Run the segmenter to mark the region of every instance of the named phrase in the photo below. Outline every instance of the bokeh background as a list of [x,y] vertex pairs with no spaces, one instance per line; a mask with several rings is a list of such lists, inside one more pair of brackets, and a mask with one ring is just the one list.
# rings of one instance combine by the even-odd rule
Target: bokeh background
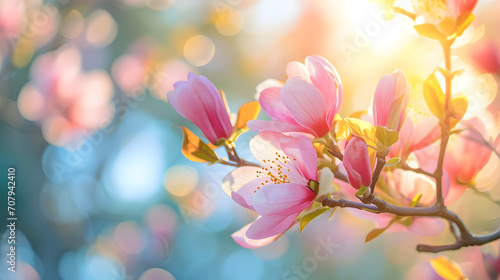
[[[16,167],[17,273],[6,272],[6,231],[1,242],[0,279],[66,279],[71,280],[118,279],[439,279],[427,261],[436,255],[415,253],[415,244],[423,242],[437,244],[451,241],[448,232],[436,237],[420,237],[407,232],[388,233],[367,244],[363,240],[374,224],[356,217],[346,210],[339,210],[330,221],[325,216],[311,223],[301,235],[296,228],[269,246],[253,250],[240,248],[229,235],[255,218],[225,195],[219,185],[231,168],[191,163],[180,153],[181,133],[175,125],[183,125],[199,133],[191,123],[181,118],[167,103],[166,97],[175,81],[185,80],[188,72],[204,75],[225,91],[231,108],[235,112],[241,104],[255,99],[257,83],[269,78],[285,80],[285,65],[292,60],[303,61],[307,55],[317,54],[328,58],[337,68],[346,89],[341,116],[369,108],[379,77],[400,67],[412,82],[412,103],[415,108],[422,105],[421,82],[443,61],[439,45],[416,34],[409,19],[396,15],[392,21],[385,21],[389,16],[378,4],[362,0],[58,0],[0,0],[0,171],[2,178],[0,220],[7,221],[7,167]],[[453,88],[468,95],[470,104],[466,119],[488,111],[493,129],[498,129],[500,101],[496,100],[500,69],[500,1],[480,1],[476,10],[476,21],[455,45],[453,67],[466,69],[466,74],[459,77]],[[479,233],[495,229],[500,225],[499,206],[470,191],[451,207],[461,214],[473,231]],[[498,256],[499,241],[480,248],[468,248],[445,254],[458,263],[472,279],[486,279],[482,253]],[[493,157],[478,178],[478,185],[496,199],[500,198],[498,158]],[[248,141],[254,134],[248,131],[239,141],[238,152],[249,158]]]

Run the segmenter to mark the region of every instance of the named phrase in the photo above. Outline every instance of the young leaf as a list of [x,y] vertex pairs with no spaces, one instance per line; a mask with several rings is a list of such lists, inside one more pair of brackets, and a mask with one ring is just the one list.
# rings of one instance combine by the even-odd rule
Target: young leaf
[[300,220],[300,232],[303,232],[304,229],[307,224],[322,214],[330,209],[331,208],[324,206],[326,207],[321,207],[317,209],[317,210],[306,215]]
[[182,152],[185,157],[190,160],[196,162],[216,162],[219,158],[212,148],[204,142],[197,136],[186,127],[180,126],[184,135],[182,147]]
[[366,186],[361,186],[359,190],[354,194],[358,197],[362,196],[367,190],[369,188]]
[[334,214],[339,207],[337,206],[335,207],[334,207],[328,219],[331,220],[333,218]]
[[445,95],[440,86],[435,73],[433,73],[425,80],[423,89],[424,93],[424,97],[427,105],[431,112],[442,121],[444,117]]
[[461,280],[468,279],[464,274],[458,264],[444,256],[440,256],[442,257],[435,258],[430,260],[430,263],[436,273],[440,276],[446,280]]
[[374,239],[383,233],[386,229],[387,228],[384,228],[380,229],[375,229],[369,232],[366,237],[365,239],[365,243],[367,243],[372,240]]
[[465,114],[468,107],[468,100],[466,96],[464,95],[460,95],[455,97],[451,100],[450,109],[450,126],[453,127],[462,119]]
[[386,162],[385,166],[388,167],[390,167],[395,165],[399,163],[401,160],[401,158],[399,157],[395,157],[390,159]]
[[417,206],[417,205],[419,202],[422,196],[422,195],[423,194],[419,193],[416,195],[415,196],[410,203],[410,207],[414,207]]
[[435,25],[428,23],[423,23],[425,24],[415,25],[414,27],[418,34],[419,34],[424,37],[432,39],[440,40],[444,39],[444,37]]
[[399,140],[399,135],[397,131],[388,129],[386,127],[378,126],[377,125],[376,132],[376,136],[377,140],[381,142],[384,146],[385,147],[389,147],[394,144]]
[[339,124],[339,130],[338,135],[347,140],[351,133],[364,139],[367,145],[376,146],[376,130],[374,126],[367,122],[354,118],[346,118],[341,120]]
[[456,23],[456,33],[457,37],[462,35],[464,31],[468,28],[473,21],[475,17],[474,16],[471,12],[467,12],[462,14],[457,18]]
[[238,112],[238,117],[236,123],[234,127],[235,131],[241,130],[245,130],[245,132],[248,128],[247,125],[246,125],[248,121],[256,119],[258,117],[260,110],[260,105],[257,101],[253,101],[245,104],[241,106]]
[[374,239],[380,235],[386,230],[395,222],[401,218],[399,217],[394,217],[385,228],[375,229],[368,233],[368,234],[365,239],[365,243],[366,243]]

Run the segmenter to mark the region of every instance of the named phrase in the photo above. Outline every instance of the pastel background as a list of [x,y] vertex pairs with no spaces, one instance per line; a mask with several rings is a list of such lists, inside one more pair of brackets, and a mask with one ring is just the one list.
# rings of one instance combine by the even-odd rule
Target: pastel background
[[[256,85],[267,78],[284,80],[286,63],[294,60],[303,62],[307,55],[317,54],[328,58],[340,73],[345,91],[341,116],[369,108],[379,78],[399,67],[412,83],[411,104],[423,104],[421,83],[443,59],[438,43],[417,36],[410,20],[402,16],[386,21],[388,15],[374,3],[362,0],[90,0],[0,0],[0,175],[0,221],[6,222],[7,167],[16,167],[17,257],[17,274],[6,273],[5,235],[1,242],[0,279],[64,279],[79,280],[102,279],[377,279],[440,279],[427,261],[436,255],[416,253],[416,243],[443,243],[447,236],[422,237],[406,232],[388,233],[364,245],[365,235],[374,227],[374,223],[360,219],[346,210],[339,210],[329,222],[326,216],[314,221],[301,233],[294,229],[269,246],[253,250],[239,247],[229,235],[254,219],[251,213],[234,203],[219,187],[222,179],[232,168],[191,163],[180,152],[182,138],[178,124],[188,127],[199,134],[199,130],[173,110],[165,98],[177,80],[186,80],[188,72],[204,75],[225,92],[231,109],[236,112],[240,105],[255,99]],[[500,101],[497,96],[500,70],[500,1],[480,1],[475,12],[476,20],[454,46],[453,68],[464,68],[468,74],[457,78],[454,87],[468,96],[470,104],[465,119],[489,110],[491,129],[498,130]],[[472,192],[468,192],[450,208],[459,213],[474,232],[480,233],[500,227],[499,206]],[[481,250],[498,257],[499,241],[480,248],[465,248],[457,252],[442,253],[459,263],[471,279],[486,279]],[[476,181],[496,199],[500,199],[499,160],[493,156]],[[242,156],[251,157],[247,143],[254,133],[248,132],[239,139],[238,151]]]

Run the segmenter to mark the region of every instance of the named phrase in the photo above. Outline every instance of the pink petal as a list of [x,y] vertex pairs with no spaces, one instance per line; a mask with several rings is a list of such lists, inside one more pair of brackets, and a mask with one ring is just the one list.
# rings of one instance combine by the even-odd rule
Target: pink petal
[[264,132],[268,131],[275,132],[291,133],[294,132],[305,133],[313,135],[314,133],[313,131],[305,127],[304,127],[283,122],[275,121],[252,120],[248,122],[247,121],[247,125],[250,130],[258,132]]
[[288,216],[281,216],[277,215],[267,216],[261,217],[252,223],[248,229],[246,234],[247,238],[254,239],[262,239],[271,237],[282,233],[292,226],[297,216],[296,214]]
[[414,217],[412,224],[407,228],[411,233],[423,236],[432,236],[439,235],[444,229],[446,224],[443,219],[438,218],[424,217]]
[[226,108],[215,86],[206,78],[202,76],[197,76],[192,73],[188,73],[188,82],[178,82],[174,84],[174,90],[167,94],[169,102],[176,111],[184,117],[190,120],[201,129],[205,136],[214,144],[220,138],[229,138],[233,130]]
[[261,247],[267,245],[272,242],[279,238],[282,234],[277,234],[277,235],[262,239],[251,239],[246,236],[248,228],[249,228],[251,224],[248,224],[236,232],[231,235],[231,236],[236,243],[243,247],[251,249]]
[[306,66],[303,64],[299,62],[295,61],[288,63],[286,67],[286,73],[288,78],[299,78],[305,81],[310,82],[311,82],[309,72]]
[[388,118],[391,107],[396,97],[396,82],[392,75],[384,75],[380,80],[377,86],[374,97],[373,108],[374,122],[375,126],[387,126]]
[[354,136],[347,145],[345,150],[344,155],[343,163],[349,178],[349,182],[354,188],[358,189],[362,186],[369,186],[371,183],[371,169],[370,165],[368,152],[368,148],[364,140],[361,138]]
[[280,140],[284,135],[278,132],[266,131],[260,133],[256,136],[250,140],[249,145],[250,149],[259,162],[264,162],[264,160],[273,160],[276,156],[276,152],[282,154],[283,152],[281,146]]
[[318,160],[316,151],[310,139],[306,137],[302,136],[303,137],[298,136],[294,137],[281,137],[281,147],[285,154],[291,159],[292,159],[292,163],[306,180],[313,180],[317,181],[317,164]]
[[248,183],[256,179],[257,171],[261,171],[261,167],[245,166],[241,167],[235,169],[225,176],[222,182],[222,188],[226,194],[230,197],[233,191],[238,191],[242,187]]
[[280,121],[294,125],[298,125],[292,116],[290,112],[281,101],[280,97],[280,93],[281,87],[271,87],[263,90],[260,95],[259,102],[262,108],[271,119],[278,121]]
[[316,194],[310,189],[307,186],[293,183],[285,183],[281,184],[272,184],[266,185],[256,192],[253,197],[252,202],[258,214],[263,216],[272,215],[288,216],[294,214],[298,215],[301,212],[306,208],[310,206],[316,196]]
[[315,56],[310,56],[322,63],[323,67],[329,71],[335,78],[338,84],[337,88],[338,92],[337,93],[337,97],[336,108],[334,108],[334,112],[339,112],[343,102],[343,87],[341,79],[336,69],[327,59],[320,56],[314,55]]
[[[328,123],[332,123],[335,115],[341,107],[338,106],[338,102],[343,100],[339,100],[339,87],[342,87],[341,83],[337,73],[330,70],[330,69],[334,69],[332,65],[327,62],[326,60],[319,57],[313,56],[309,56],[306,60],[306,64],[309,70],[311,80],[314,85],[322,94],[325,100],[328,109],[328,113],[327,117]],[[328,67],[325,65],[326,63]]]
[[317,137],[321,137],[328,133],[332,124],[328,124],[326,119],[327,113],[327,109],[324,98],[319,90],[311,84],[302,80],[296,78],[292,78],[287,80],[280,93],[281,100],[291,113],[297,123],[305,127],[312,129]]
[[238,190],[231,193],[231,198],[236,202],[242,206],[246,208],[257,212],[254,207],[254,199],[256,193],[260,192],[259,189],[264,187],[264,184],[269,181],[269,177],[260,177],[253,180],[244,185]]

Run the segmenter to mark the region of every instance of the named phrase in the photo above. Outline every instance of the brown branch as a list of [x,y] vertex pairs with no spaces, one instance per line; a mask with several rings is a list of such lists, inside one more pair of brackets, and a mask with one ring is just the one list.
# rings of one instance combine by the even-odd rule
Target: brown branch
[[380,175],[386,163],[385,158],[381,156],[379,157],[377,157],[376,167],[372,177],[372,181],[370,185],[371,194],[373,194],[375,189],[376,184],[378,181]]
[[[421,244],[416,247],[419,252],[426,252],[435,253],[443,251],[459,249],[463,247],[484,245],[485,244],[500,239],[500,229],[494,232],[484,235],[475,236],[471,234],[461,219],[453,212],[446,208],[441,208],[436,204],[429,207],[405,207],[391,204],[375,196],[370,196],[370,204],[361,203],[342,199],[338,200],[332,199],[324,199],[321,205],[331,207],[352,208],[372,212],[376,214],[387,213],[402,217],[413,216],[421,216],[442,218],[446,220],[450,223],[450,230],[457,241],[451,244],[443,245],[425,245]],[[458,228],[455,230],[454,225]]]
[[421,168],[413,168],[409,166],[405,163],[404,162],[401,166],[401,169],[414,172],[416,173],[425,175],[433,178],[435,177],[434,174],[424,170]]

